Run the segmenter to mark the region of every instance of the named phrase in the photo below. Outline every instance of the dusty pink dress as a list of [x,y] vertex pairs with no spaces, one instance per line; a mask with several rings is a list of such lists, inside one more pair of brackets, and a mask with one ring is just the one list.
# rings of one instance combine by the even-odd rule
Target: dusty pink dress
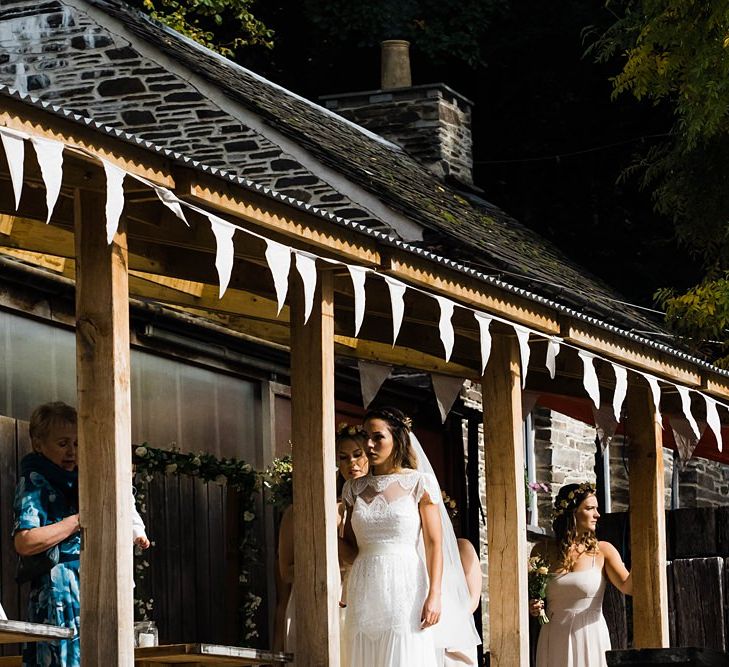
[[536,667],[607,667],[605,652],[611,648],[608,628],[601,610],[606,583],[602,566],[597,567],[593,556],[592,568],[586,570],[555,575],[550,581],[547,588],[547,612],[550,622],[541,627],[537,649]]

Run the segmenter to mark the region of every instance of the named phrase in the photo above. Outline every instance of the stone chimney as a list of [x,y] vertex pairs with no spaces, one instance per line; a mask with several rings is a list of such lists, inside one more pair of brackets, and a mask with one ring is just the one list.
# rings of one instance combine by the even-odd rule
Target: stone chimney
[[322,96],[321,100],[327,108],[397,144],[441,178],[449,177],[472,186],[472,153],[471,112],[472,102],[442,83],[411,86],[409,42],[401,40],[389,40],[382,43],[381,90]]

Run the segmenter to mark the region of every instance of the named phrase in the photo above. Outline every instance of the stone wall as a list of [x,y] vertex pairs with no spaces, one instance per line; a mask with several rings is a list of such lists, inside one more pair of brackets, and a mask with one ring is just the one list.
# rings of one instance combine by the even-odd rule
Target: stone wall
[[302,201],[372,226],[382,226],[368,212],[302,166],[297,160],[243,121],[245,114],[233,115],[210,99],[191,83],[185,69],[175,73],[147,55],[151,47],[133,43],[101,26],[86,14],[57,1],[4,0],[0,5],[0,82],[115,128],[119,128],[214,167],[222,168]]
[[443,84],[434,84],[393,90],[365,92],[323,96],[321,99],[329,109],[358,124],[398,144],[441,178],[450,175],[465,183],[472,183],[472,167],[471,102],[459,95]]

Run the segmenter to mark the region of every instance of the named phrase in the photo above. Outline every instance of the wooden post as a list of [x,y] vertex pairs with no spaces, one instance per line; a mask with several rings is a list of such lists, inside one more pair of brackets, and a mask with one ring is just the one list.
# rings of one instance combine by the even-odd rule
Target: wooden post
[[338,604],[340,579],[336,534],[335,437],[334,356],[334,304],[333,275],[321,270],[310,320],[304,325],[304,308],[303,291],[297,281],[292,281],[291,302],[291,392],[294,475],[294,514],[296,646],[295,656],[297,667],[338,667],[340,658],[339,649]]
[[131,515],[132,499],[129,316],[126,235],[122,222],[112,245],[107,245],[103,199],[97,195],[76,190],[75,197],[76,282],[76,319],[80,514],[82,535],[81,572],[81,652],[83,665],[131,667],[134,663],[133,628],[133,553]]
[[494,335],[491,354],[482,382],[484,415],[485,467],[486,484],[489,587],[489,612],[491,664],[500,667],[521,667],[529,662],[529,628],[527,579],[528,559],[526,535],[526,515],[524,485],[524,447],[521,402],[521,375],[518,343],[514,336]]
[[635,648],[660,648],[669,646],[666,558],[666,544],[664,494],[664,470],[661,425],[655,421],[655,409],[648,386],[631,384],[628,393],[628,407],[626,429],[628,434],[631,553],[631,568],[633,583],[633,644]]

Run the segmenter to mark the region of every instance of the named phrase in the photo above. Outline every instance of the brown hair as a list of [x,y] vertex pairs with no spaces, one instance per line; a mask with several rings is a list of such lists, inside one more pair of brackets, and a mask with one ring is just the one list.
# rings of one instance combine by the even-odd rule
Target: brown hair
[[392,407],[370,409],[365,416],[363,422],[373,419],[380,419],[386,421],[393,438],[393,450],[392,455],[393,467],[417,469],[417,458],[410,444],[409,436],[412,425],[410,418],[396,408]]
[[76,409],[63,402],[58,401],[56,402],[51,402],[38,406],[33,412],[30,419],[29,428],[32,446],[34,451],[39,451],[41,441],[47,437],[51,428],[55,424],[77,424],[77,414]]
[[599,552],[599,547],[596,535],[592,530],[578,532],[575,513],[578,508],[587,497],[595,494],[596,490],[594,484],[586,482],[581,484],[571,484],[563,486],[559,491],[554,503],[555,507],[553,526],[558,552],[557,564],[566,571],[572,571],[574,562],[570,555],[571,546],[584,546],[585,552],[594,554]]
[[[360,425],[350,425],[345,423],[338,425],[335,438],[335,452],[338,464],[339,460],[338,448],[339,444],[345,441],[350,440],[356,443],[364,450],[368,439],[368,435]],[[340,499],[345,480],[337,467],[337,498]]]

